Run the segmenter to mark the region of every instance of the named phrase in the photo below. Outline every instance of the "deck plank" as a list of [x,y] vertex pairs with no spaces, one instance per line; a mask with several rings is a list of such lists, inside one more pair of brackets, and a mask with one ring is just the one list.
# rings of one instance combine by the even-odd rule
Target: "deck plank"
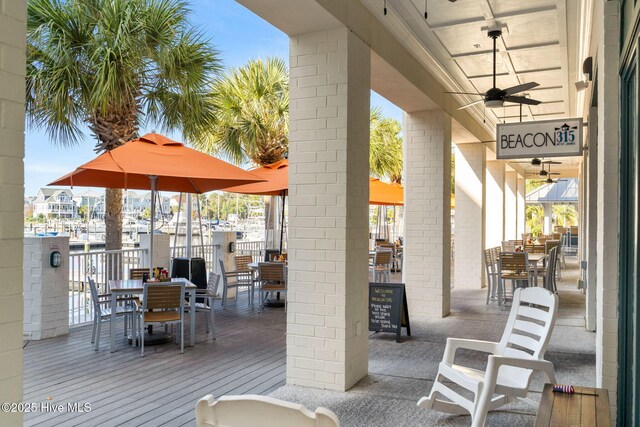
[[[131,348],[122,334],[123,322],[117,324],[117,352],[110,353],[108,347],[108,324],[103,325],[100,350],[95,352],[91,342],[91,325],[72,328],[68,336],[39,341],[28,342],[24,350],[24,394],[26,402],[52,402],[58,404],[90,402],[92,409],[87,413],[66,412],[59,414],[38,412],[24,415],[24,426],[89,425],[113,426],[122,425],[193,425],[195,417],[195,402],[206,394],[266,394],[285,384],[285,315],[282,308],[251,309],[247,307],[246,294],[223,310],[218,304],[215,308],[217,339],[213,340],[205,331],[205,323],[208,317],[199,314],[196,320],[196,346],[185,348],[184,354],[179,354],[179,347],[174,343],[145,348],[145,358],[140,357],[139,348]],[[184,337],[188,341],[188,327]]]

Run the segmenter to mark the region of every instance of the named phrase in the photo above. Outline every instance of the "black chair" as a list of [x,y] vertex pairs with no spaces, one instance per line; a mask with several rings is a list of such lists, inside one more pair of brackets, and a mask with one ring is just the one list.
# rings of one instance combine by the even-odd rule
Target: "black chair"
[[273,257],[279,255],[280,253],[281,252],[277,249],[265,249],[265,262],[269,262],[273,260]]

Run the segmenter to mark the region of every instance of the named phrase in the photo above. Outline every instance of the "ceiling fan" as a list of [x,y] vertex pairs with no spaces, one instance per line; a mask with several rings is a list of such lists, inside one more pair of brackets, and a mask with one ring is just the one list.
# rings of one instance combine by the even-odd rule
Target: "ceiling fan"
[[538,173],[531,173],[527,174],[530,176],[534,176],[545,177],[553,175],[562,175],[559,173],[555,172],[551,172],[550,167],[549,165],[549,170],[546,170],[543,163],[542,168]]
[[488,37],[493,39],[493,87],[488,90],[484,93],[456,92],[444,92],[451,94],[480,95],[483,99],[472,102],[457,109],[463,109],[479,103],[484,102],[485,107],[490,108],[498,108],[503,106],[504,102],[510,102],[520,104],[537,105],[542,102],[522,96],[513,96],[516,94],[540,86],[535,82],[531,82],[522,84],[505,89],[496,88],[496,70],[497,38],[502,36],[502,30],[498,29],[488,31]]
[[562,164],[562,162],[549,160],[543,160],[539,158],[533,158],[533,159],[525,161],[518,161],[513,163],[528,163],[532,166],[539,166],[543,164]]
[[567,179],[557,179],[555,180],[550,177],[544,180],[539,180],[536,182],[542,182],[547,184],[556,183],[562,181],[567,181]]

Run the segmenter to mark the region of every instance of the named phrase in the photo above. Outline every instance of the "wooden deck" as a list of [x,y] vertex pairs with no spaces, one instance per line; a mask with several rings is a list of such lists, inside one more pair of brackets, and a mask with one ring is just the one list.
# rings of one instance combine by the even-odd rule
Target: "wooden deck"
[[[139,348],[131,348],[122,334],[123,324],[117,326],[117,352],[109,353],[108,328],[103,327],[99,352],[95,351],[90,343],[91,325],[72,329],[68,336],[39,341],[26,342],[24,352],[24,402],[42,404],[63,404],[63,413],[40,411],[24,414],[24,426],[114,426],[118,425],[147,426],[171,426],[194,425],[196,401],[208,393],[217,396],[225,394],[267,394],[285,384],[285,314],[282,308],[249,309],[244,295],[236,302],[230,301],[226,310],[222,310],[216,301],[217,340],[213,341],[205,331],[205,313],[198,313],[195,347],[185,347],[184,355],[179,353],[179,346],[174,342],[158,346],[145,346],[145,358],[140,357]],[[67,411],[67,404],[91,404],[90,413]],[[188,326],[185,330],[185,341],[188,342]]]

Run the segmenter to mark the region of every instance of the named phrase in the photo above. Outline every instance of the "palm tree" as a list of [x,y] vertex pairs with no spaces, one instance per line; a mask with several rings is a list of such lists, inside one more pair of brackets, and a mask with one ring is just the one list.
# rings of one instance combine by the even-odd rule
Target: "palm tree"
[[371,108],[370,117],[370,142],[369,155],[370,173],[379,178],[389,177],[392,182],[400,183],[402,178],[403,159],[402,154],[402,139],[399,134],[400,132],[400,124],[394,119],[383,117],[380,107]]
[[263,61],[259,59],[250,61],[244,66],[230,71],[216,80],[213,89],[212,94],[217,108],[216,113],[217,123],[211,129],[207,139],[198,146],[208,152],[222,155],[239,165],[250,160],[256,167],[274,163],[287,156],[288,148],[288,127],[289,79],[287,65],[279,58],[268,58]]
[[[216,80],[213,91],[213,95],[216,105],[217,123],[213,126],[207,139],[200,142],[198,146],[205,151],[223,156],[238,164],[250,162],[257,166],[262,166],[273,163],[287,156],[288,151],[289,95],[289,78],[287,66],[283,60],[276,58],[269,58],[265,60],[253,60],[238,69],[233,69]],[[395,119],[383,118],[380,108],[372,108],[371,115],[370,169],[372,174],[378,177],[387,177],[400,183],[402,170],[402,140],[399,135],[400,125]]]
[[[99,153],[111,150],[137,137],[140,126],[156,123],[163,130],[180,130],[187,140],[197,140],[204,130],[214,123],[214,110],[208,90],[214,74],[220,69],[216,52],[202,34],[189,25],[187,1],[181,0],[30,0],[28,4],[27,89],[27,111],[30,125],[47,131],[54,142],[67,146],[79,143],[85,125],[97,141],[95,151]],[[107,189],[105,219],[107,230],[106,249],[120,249],[122,236],[122,190]]]

